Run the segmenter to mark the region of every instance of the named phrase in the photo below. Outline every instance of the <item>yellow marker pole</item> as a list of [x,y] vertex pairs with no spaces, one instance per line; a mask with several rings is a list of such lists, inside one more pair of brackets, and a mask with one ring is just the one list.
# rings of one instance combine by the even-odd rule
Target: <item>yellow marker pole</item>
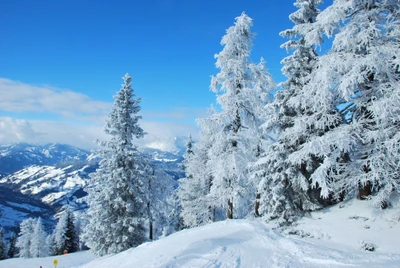
[[58,261],[56,258],[53,262],[54,267],[57,267],[58,265]]

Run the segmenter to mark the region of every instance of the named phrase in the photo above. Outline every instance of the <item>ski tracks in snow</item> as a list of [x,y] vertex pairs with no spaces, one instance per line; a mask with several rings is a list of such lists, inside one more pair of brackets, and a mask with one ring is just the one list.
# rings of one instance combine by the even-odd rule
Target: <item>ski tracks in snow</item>
[[270,226],[257,220],[229,220],[179,232],[154,242],[144,244],[134,249],[113,256],[101,258],[87,264],[83,268],[107,268],[111,267],[126,268],[136,267],[153,268],[236,268],[242,267],[249,268],[284,268],[361,267],[365,268],[388,267],[399,267],[400,259],[399,254],[380,254],[375,252],[353,251],[342,249],[340,245],[324,240],[301,238],[286,235]]

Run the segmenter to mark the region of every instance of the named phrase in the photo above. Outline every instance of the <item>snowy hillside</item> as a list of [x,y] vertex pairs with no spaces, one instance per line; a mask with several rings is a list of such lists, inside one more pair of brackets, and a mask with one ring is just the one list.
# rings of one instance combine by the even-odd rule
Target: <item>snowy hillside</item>
[[21,221],[30,217],[42,217],[45,221],[49,223],[54,221],[53,215],[64,205],[68,204],[76,210],[83,209],[87,207],[86,203],[78,199],[86,195],[83,190],[89,173],[94,171],[96,167],[95,163],[91,165],[77,164],[62,166],[39,166],[35,165],[27,167],[10,175],[0,178],[0,188],[7,194],[3,195],[0,204],[0,211],[1,215],[0,226],[4,228],[8,231],[18,226]]
[[59,144],[55,143],[43,145],[34,145],[23,143],[0,146],[0,176],[10,174],[31,165],[53,165],[62,162],[67,162],[84,161],[89,156],[89,152],[69,145]]
[[20,192],[25,195],[31,196],[49,205],[56,206],[61,206],[66,204],[77,205],[75,203],[76,199],[83,196],[82,189],[86,184],[86,180],[89,174],[95,170],[96,165],[74,164],[76,165],[67,165],[63,167],[49,166],[30,166],[5,177],[0,180],[0,184],[8,186],[9,188]]
[[55,212],[49,205],[47,205],[40,201],[24,195],[18,192],[10,191],[10,189],[0,186],[0,227],[4,228],[7,233],[11,231],[17,232],[19,223],[25,219],[30,218],[28,217],[36,218],[40,216],[45,220],[44,224],[51,222],[52,217]]
[[[88,206],[81,198],[87,194],[83,189],[86,184],[90,173],[94,172],[97,168],[99,159],[88,152],[72,146],[60,144],[34,145],[22,143],[0,147],[0,193],[2,193],[0,203],[0,227],[5,228],[6,232],[15,229],[21,221],[30,217],[42,217],[46,223],[52,223],[54,214],[64,205],[68,204],[76,210],[84,209]],[[184,176],[181,166],[182,155],[153,149],[147,149],[143,152],[151,157],[154,165],[175,180]]]
[[[400,259],[400,249],[396,240],[400,235],[400,207],[383,210],[372,209],[369,202],[352,200],[312,214],[309,218],[304,218],[294,227],[289,228],[282,232],[272,224],[265,224],[257,220],[229,220],[179,232],[154,242],[146,243],[140,246],[115,255],[96,258],[88,252],[82,252],[65,256],[50,257],[41,259],[15,259],[0,261],[0,267],[28,268],[33,267],[52,267],[53,259],[58,259],[60,267],[101,268],[116,267],[120,268],[143,267],[149,268],[162,267],[260,267],[391,267],[399,267]],[[366,251],[362,246],[363,242],[374,244],[376,248],[374,252]]]

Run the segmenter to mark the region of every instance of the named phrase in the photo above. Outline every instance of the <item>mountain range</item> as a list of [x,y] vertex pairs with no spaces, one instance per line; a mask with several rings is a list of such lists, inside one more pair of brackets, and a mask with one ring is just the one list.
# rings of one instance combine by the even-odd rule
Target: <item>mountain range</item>
[[[90,174],[94,172],[98,166],[99,159],[91,152],[68,145],[60,144],[35,145],[23,143],[0,146],[0,224],[6,231],[15,230],[21,221],[29,217],[42,217],[47,225],[54,225],[54,216],[63,206],[68,205],[76,211],[81,211],[87,208],[84,198],[86,194],[84,189]],[[141,152],[151,157],[154,166],[164,171],[172,182],[184,176],[181,165],[183,158],[182,154],[183,150],[172,152],[165,152],[157,149],[145,148]]]

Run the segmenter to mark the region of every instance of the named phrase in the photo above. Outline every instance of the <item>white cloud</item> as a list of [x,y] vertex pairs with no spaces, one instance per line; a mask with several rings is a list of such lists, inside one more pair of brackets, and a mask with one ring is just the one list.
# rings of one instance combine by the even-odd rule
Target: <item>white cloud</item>
[[0,104],[1,110],[9,112],[18,113],[34,112],[41,113],[49,113],[66,118],[85,120],[89,119],[94,120],[93,115],[103,115],[107,113],[111,107],[111,103],[92,100],[86,95],[68,90],[59,89],[50,87],[41,87],[29,85],[21,82],[11,80],[4,78],[0,78]]
[[[80,148],[89,149],[93,149],[97,147],[95,140],[106,140],[110,138],[103,130],[104,125],[96,124],[78,124],[69,121],[65,122],[34,120],[16,119],[9,117],[0,117],[0,144],[9,144],[23,142],[37,144],[54,143],[60,143],[69,144]],[[148,122],[143,120],[140,124],[143,129],[148,133],[144,138],[134,141],[137,145],[169,151],[177,150],[175,140],[176,137],[187,137],[190,132],[195,138],[198,131],[194,125],[169,122]]]
[[34,139],[41,134],[33,130],[33,129],[31,124],[25,120],[20,120],[7,117],[0,117],[0,143],[5,144],[23,142],[32,138]]
[[196,139],[198,130],[194,124],[189,124],[169,122],[148,122],[144,121],[141,125],[144,130],[148,133],[143,140],[142,145],[148,147],[168,151],[172,151],[176,149],[175,138],[180,137],[187,137],[190,133],[194,139]]
[[[106,117],[111,108],[112,104],[91,99],[86,95],[68,90],[62,90],[49,87],[37,87],[3,78],[0,78],[0,111],[6,111],[5,115],[0,117],[0,144],[8,144],[22,142],[39,144],[55,142],[69,144],[86,149],[96,148],[95,140],[105,140],[109,138],[103,131]],[[186,137],[190,132],[195,139],[198,131],[194,121],[195,116],[199,114],[202,110],[182,107],[169,111],[142,111],[143,118],[139,123],[148,134],[142,139],[136,141],[139,146],[146,146],[170,151],[175,149],[175,137]],[[61,119],[44,120],[44,118],[53,118],[54,116]]]
[[9,117],[0,117],[0,144],[9,144],[23,142],[37,144],[54,143],[52,142],[69,144],[78,147],[86,149],[90,149],[96,146],[94,142],[97,139],[104,139],[106,138],[101,126],[92,124],[76,124],[68,122],[45,121],[37,120],[16,119]]

